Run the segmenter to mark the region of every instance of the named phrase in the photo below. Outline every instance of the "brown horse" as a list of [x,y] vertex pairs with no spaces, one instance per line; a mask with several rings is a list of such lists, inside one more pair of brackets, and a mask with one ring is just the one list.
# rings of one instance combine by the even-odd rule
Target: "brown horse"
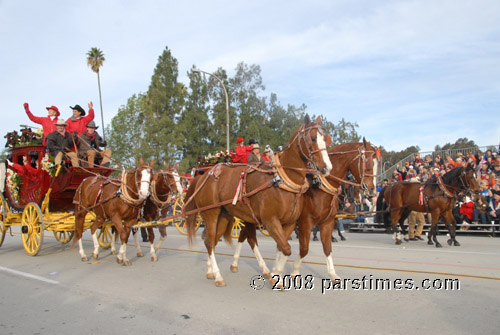
[[[375,148],[364,139],[362,143],[347,143],[334,146],[328,150],[329,157],[332,164],[332,170],[327,178],[317,178],[312,181],[312,185],[304,195],[304,205],[297,222],[299,234],[300,256],[294,263],[294,269],[291,276],[298,275],[302,261],[308,252],[311,232],[314,226],[318,225],[324,253],[326,257],[327,272],[333,280],[339,278],[335,272],[332,255],[331,241],[338,205],[339,188],[350,171],[356,182],[367,192],[371,194],[375,188],[375,179],[378,162]],[[244,240],[248,237],[248,242],[265,276],[269,276],[269,271],[259,251],[256,236],[255,225],[245,225],[241,232],[231,266],[231,271],[237,272],[239,257]],[[353,182],[350,186],[356,186]],[[290,231],[287,239],[293,231]]]
[[404,226],[404,221],[409,215],[411,211],[424,212],[431,213],[432,221],[431,229],[428,234],[428,244],[438,247],[442,247],[437,238],[437,226],[439,218],[442,217],[450,234],[450,239],[447,241],[449,245],[461,246],[456,239],[454,219],[452,210],[456,203],[458,194],[464,192],[477,192],[479,189],[474,168],[470,166],[464,167],[460,166],[453,169],[442,176],[432,178],[423,184],[415,182],[399,182],[386,186],[380,193],[377,202],[377,212],[382,211],[388,211],[384,217],[384,223],[389,224],[389,214],[392,225],[393,237],[397,244],[401,244],[401,234],[397,226],[398,222],[405,236],[407,231]]
[[[180,181],[180,177],[178,173],[178,166],[170,167],[166,163],[166,170],[155,173],[151,185],[151,193],[145,203],[141,220],[146,222],[159,221],[167,216],[168,209],[171,205],[173,196],[182,194],[182,187]],[[150,249],[151,261],[157,261],[158,259],[156,253],[160,248],[167,235],[165,224],[160,224],[157,226],[161,236],[159,241],[155,247],[154,243],[155,237],[153,226],[148,226],[147,228],[148,237],[150,244]],[[143,256],[143,255],[138,238],[137,230],[134,234],[138,258]]]
[[278,246],[278,255],[273,274],[281,275],[291,251],[287,238],[294,228],[299,215],[302,211],[303,201],[302,195],[308,187],[306,171],[318,171],[324,175],[328,175],[332,167],[328,157],[326,148],[330,140],[329,136],[322,127],[320,116],[312,123],[307,115],[304,124],[293,133],[285,149],[273,157],[273,164],[259,167],[219,164],[207,173],[195,178],[187,192],[184,210],[187,215],[188,238],[191,244],[195,231],[195,211],[199,210],[206,226],[204,241],[208,252],[207,271],[207,278],[214,278],[216,286],[226,286],[214,256],[214,249],[222,234],[231,245],[232,218],[236,216],[248,224],[263,224]]
[[86,178],[80,185],[75,193],[74,200],[76,215],[75,214],[76,222],[74,239],[71,247],[72,249],[78,240],[79,246],[79,251],[82,261],[87,261],[88,259],[83,249],[81,240],[85,218],[88,211],[91,210],[95,213],[96,219],[91,228],[91,232],[94,245],[94,251],[92,255],[96,260],[98,256],[99,247],[96,234],[96,230],[107,220],[111,220],[121,239],[121,247],[117,257],[117,263],[125,265],[132,265],[126,256],[126,249],[129,232],[129,227],[136,224],[146,200],[150,193],[150,189],[152,177],[152,169],[153,163],[150,165],[145,164],[141,158],[139,166],[131,170],[125,171],[122,174],[121,182],[114,182],[109,179],[105,179],[99,176]]

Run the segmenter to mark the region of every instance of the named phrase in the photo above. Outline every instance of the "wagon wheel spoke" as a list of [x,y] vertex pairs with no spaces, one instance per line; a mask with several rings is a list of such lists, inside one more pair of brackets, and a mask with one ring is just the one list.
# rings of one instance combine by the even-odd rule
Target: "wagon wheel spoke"
[[106,249],[110,248],[112,239],[113,238],[112,233],[112,224],[110,223],[104,223],[101,227],[97,233],[97,239],[100,247],[104,249]]
[[240,235],[241,231],[245,225],[241,219],[235,217],[233,221],[233,227],[231,235],[234,238],[238,238]]
[[53,232],[56,239],[59,243],[64,244],[68,243],[73,237],[74,233],[74,231],[55,231]]
[[24,209],[22,215],[21,226],[21,232],[22,240],[25,250],[29,255],[33,256],[37,255],[40,249],[43,242],[44,228],[44,222],[42,213],[38,204],[34,203],[29,203]]
[[5,199],[3,195],[4,194],[0,194],[0,207],[1,205],[0,212],[0,248],[5,238],[6,232],[8,228],[7,221],[7,217],[8,207]]
[[263,225],[258,225],[259,229],[262,234],[266,236],[270,236],[269,232],[266,229]]

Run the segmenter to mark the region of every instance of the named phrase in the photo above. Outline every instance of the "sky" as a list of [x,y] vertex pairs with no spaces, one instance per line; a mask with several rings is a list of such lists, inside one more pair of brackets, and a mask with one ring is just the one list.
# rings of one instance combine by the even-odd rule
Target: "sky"
[[147,91],[158,58],[167,46],[179,64],[179,81],[188,84],[187,73],[193,66],[210,73],[222,66],[232,76],[238,62],[260,65],[266,97],[275,92],[282,106],[306,104],[308,114],[322,115],[335,124],[341,119],[358,124],[357,132],[376,145],[397,152],[416,145],[423,151],[432,151],[435,146],[453,142],[464,136],[481,146],[496,145],[500,140],[500,0],[446,0],[390,1],[374,0],[242,1],[234,0],[190,1],[117,0],[55,1],[0,0],[0,99],[1,103],[0,148],[5,146],[4,135],[24,124],[33,125],[24,112],[23,103],[28,102],[34,115],[47,116],[46,106],[57,105],[64,119],[72,116],[70,107],[78,103],[87,110],[88,102],[93,101],[97,124],[101,125],[97,76],[86,64],[86,53],[93,47],[99,47],[107,58],[100,71],[103,101],[104,124],[108,124],[131,95]]

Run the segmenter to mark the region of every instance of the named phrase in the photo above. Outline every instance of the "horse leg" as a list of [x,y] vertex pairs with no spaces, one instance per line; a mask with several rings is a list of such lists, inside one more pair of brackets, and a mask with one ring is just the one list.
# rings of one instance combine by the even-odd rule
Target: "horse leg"
[[94,246],[94,248],[92,256],[94,259],[98,259],[99,257],[99,245],[96,232],[98,227],[100,227],[103,223],[103,221],[98,217],[97,217],[95,222],[92,224],[91,229],[91,234]]
[[167,230],[165,225],[160,225],[158,228],[158,229],[160,233],[160,238],[158,242],[155,247],[155,251],[160,251],[158,250],[162,247],[161,246],[165,240],[167,236]]
[[402,231],[402,235],[404,236],[404,240],[407,242],[409,242],[409,235],[406,229],[405,222],[408,217],[410,213],[411,212],[407,209],[405,209],[400,218],[399,223],[400,227]]
[[112,237],[110,243],[110,251],[111,255],[116,255],[116,249],[115,244],[118,237],[118,235],[116,231],[116,229],[113,224],[112,228]]
[[[436,247],[439,248],[443,246],[438,242],[437,237],[438,226],[438,222],[440,214],[438,210],[433,210],[431,214],[432,218],[432,222],[430,232],[429,230],[428,244],[431,245],[435,244]],[[432,242],[431,240],[432,237]]]
[[216,261],[215,256],[214,250],[218,240],[218,226],[221,208],[215,208],[201,213],[205,224],[205,236],[204,240],[206,248],[208,253],[207,266],[207,273],[206,275],[207,279],[215,279],[216,286],[221,287],[226,285],[221,274]]
[[451,211],[447,211],[442,214],[445,224],[448,230],[450,235],[450,239],[447,240],[448,245],[452,246],[452,242],[454,246],[460,246],[460,244],[456,239],[456,230],[455,221],[453,215]]
[[251,226],[248,232],[247,240],[251,247],[258,262],[260,268],[261,268],[264,278],[271,279],[270,272],[262,256],[258,247],[258,244],[256,234],[257,228],[255,225],[249,224],[247,224],[253,226],[253,229]]
[[402,244],[401,239],[401,234],[399,230],[401,228],[398,226],[400,215],[400,211],[397,211],[395,210],[391,212],[391,217],[393,233],[393,239],[395,240],[395,244],[398,245]]
[[274,285],[279,280],[274,279],[274,275],[277,275],[279,279],[284,271],[284,269],[288,258],[291,254],[291,248],[288,242],[288,236],[285,236],[283,229],[280,222],[276,217],[273,217],[266,221],[266,228],[275,241],[276,241],[278,250],[275,264],[271,273],[271,284]]
[[[311,232],[315,227],[312,218],[308,216],[309,217],[302,218],[297,224],[299,232],[299,257],[294,261],[293,266],[293,270],[291,275],[293,279],[300,274],[300,267],[303,260],[308,253]],[[322,239],[322,232],[320,232],[320,236]]]
[[[245,223],[244,227],[241,230],[238,239],[238,244],[236,247],[235,252],[233,256],[233,261],[230,267],[231,272],[236,273],[238,272],[238,266],[239,258],[240,256],[243,243],[247,238],[248,234],[248,231],[250,228],[248,223]],[[253,249],[252,245],[250,241],[248,241],[248,242],[252,249]],[[255,229],[256,229],[254,225],[252,225]]]
[[138,233],[139,229],[135,228],[131,228],[134,239],[136,249],[136,253],[137,257],[143,257],[144,255],[141,249],[140,243],[139,240],[139,235]]
[[88,258],[85,253],[83,248],[82,241],[83,230],[86,213],[87,212],[81,212],[75,216],[75,238],[77,242],[78,240],[79,249],[79,253],[82,261],[88,261]]
[[332,235],[335,219],[334,219],[329,222],[328,221],[324,223],[319,226],[320,230],[320,235],[323,247],[324,255],[325,253],[326,259],[327,271],[332,281],[338,281],[341,279],[336,273],[334,266],[332,254],[332,245],[330,240],[330,236]]

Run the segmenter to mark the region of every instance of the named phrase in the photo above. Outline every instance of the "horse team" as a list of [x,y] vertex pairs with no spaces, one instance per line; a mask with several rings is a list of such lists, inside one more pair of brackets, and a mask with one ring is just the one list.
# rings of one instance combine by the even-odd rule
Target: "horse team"
[[[320,116],[313,122],[306,116],[304,123],[293,133],[284,149],[273,155],[271,164],[248,165],[244,164],[217,164],[211,170],[193,179],[184,198],[184,211],[190,245],[194,239],[197,214],[201,215],[206,227],[202,235],[208,254],[206,278],[215,280],[215,286],[226,286],[216,261],[214,249],[222,236],[231,244],[231,234],[233,218],[238,217],[246,223],[241,232],[231,268],[232,272],[237,272],[239,256],[243,242],[247,240],[265,277],[272,278],[276,275],[282,276],[291,250],[288,240],[297,225],[299,231],[300,255],[293,264],[292,276],[300,275],[300,265],[308,252],[311,229],[317,225],[319,229],[329,277],[333,280],[339,279],[333,263],[331,237],[337,212],[340,186],[349,172],[366,195],[374,196],[375,190],[378,160],[375,147],[363,139],[363,143],[347,143],[328,148],[331,144],[331,138],[322,126]],[[181,193],[180,180],[176,167],[154,173],[151,165],[142,162],[134,169],[123,172],[121,182],[115,182],[99,177],[92,177],[84,180],[76,192],[74,200],[76,213],[76,229],[72,247],[78,242],[81,259],[87,260],[81,241],[84,220],[87,212],[92,210],[97,217],[90,230],[94,244],[93,258],[98,258],[98,245],[96,231],[106,220],[111,220],[121,240],[121,245],[117,258],[118,264],[131,265],[126,256],[126,246],[131,226],[141,219],[152,221],[165,216],[173,193]],[[477,191],[473,168],[456,168],[435,183],[429,182],[422,188],[423,202],[418,204],[420,184],[400,183],[392,185],[381,192],[377,209],[390,214],[395,236],[401,236],[396,225],[404,220],[411,210],[431,212],[433,228],[429,237],[438,245],[435,226],[441,215],[450,228],[450,244],[459,245],[455,238],[451,212],[458,192]],[[274,266],[270,271],[259,251],[256,235],[256,225],[263,225],[277,244],[277,252]],[[162,236],[159,243],[154,247],[154,235],[150,231],[151,259],[157,261],[156,253],[166,236],[165,225],[160,230]]]

